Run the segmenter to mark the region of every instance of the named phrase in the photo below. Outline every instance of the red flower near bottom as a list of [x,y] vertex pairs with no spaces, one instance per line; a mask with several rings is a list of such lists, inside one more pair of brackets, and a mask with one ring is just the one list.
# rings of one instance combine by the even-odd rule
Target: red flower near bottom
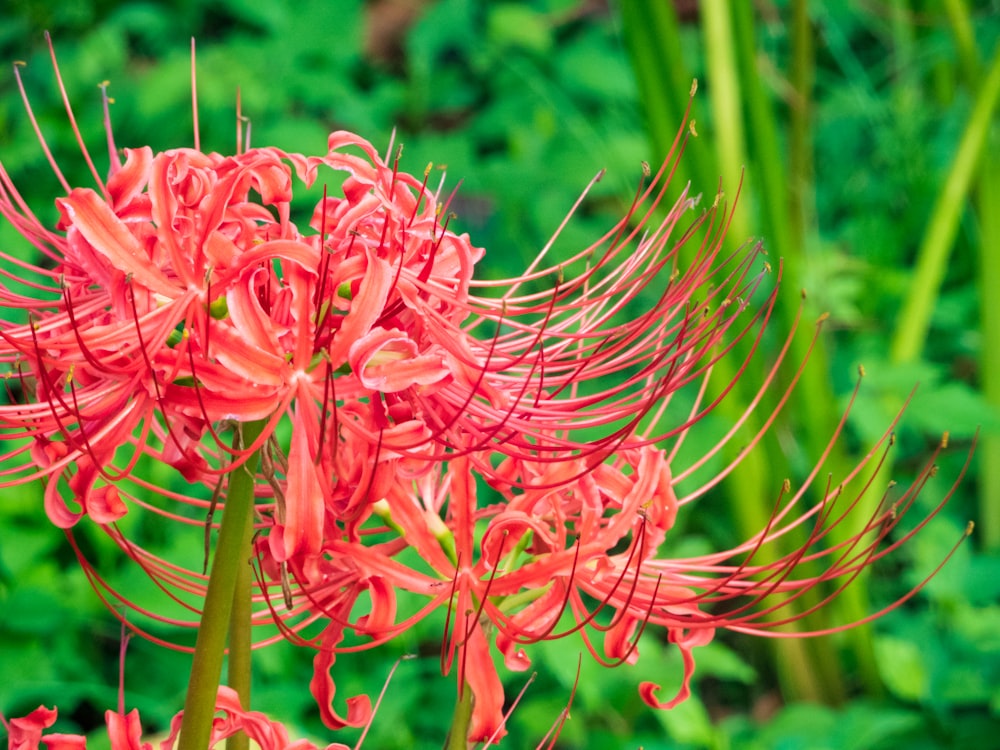
[[[307,740],[292,740],[287,729],[281,723],[271,720],[262,712],[244,710],[235,692],[226,687],[220,687],[215,710],[220,714],[213,723],[209,748],[240,732],[244,733],[263,750],[319,750],[318,746]],[[43,745],[46,750],[85,750],[88,742],[86,736],[60,733],[45,734],[45,730],[53,725],[57,717],[57,710],[41,706],[25,717],[2,721],[9,734],[8,750],[39,750]],[[153,750],[153,744],[142,741],[142,730],[138,710],[134,709],[128,713],[108,710],[105,716],[111,750]],[[183,711],[172,720],[168,735],[159,744],[160,750],[170,750],[175,746],[180,730]],[[340,743],[325,745],[325,750],[348,750],[348,746]]]

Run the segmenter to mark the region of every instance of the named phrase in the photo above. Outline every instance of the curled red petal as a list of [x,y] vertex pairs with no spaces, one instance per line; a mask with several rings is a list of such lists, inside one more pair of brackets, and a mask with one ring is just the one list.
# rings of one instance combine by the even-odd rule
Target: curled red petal
[[57,718],[57,712],[55,708],[49,709],[44,706],[40,706],[26,716],[12,719],[5,723],[8,734],[8,750],[37,750],[41,739],[43,730],[51,726]]
[[675,628],[669,632],[668,640],[677,645],[682,655],[684,671],[681,687],[673,698],[664,702],[658,700],[655,693],[661,689],[661,685],[651,682],[642,682],[639,687],[639,693],[645,703],[653,708],[664,709],[670,709],[690,698],[690,682],[694,672],[695,664],[691,649],[696,646],[705,645],[711,641],[714,636],[714,629],[700,629],[685,631],[679,628]]

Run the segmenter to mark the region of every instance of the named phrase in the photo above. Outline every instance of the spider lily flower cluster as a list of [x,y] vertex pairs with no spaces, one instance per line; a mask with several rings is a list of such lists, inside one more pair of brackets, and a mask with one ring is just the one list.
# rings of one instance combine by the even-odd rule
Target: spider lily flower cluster
[[[253,621],[269,639],[288,638],[317,648],[312,691],[328,726],[363,725],[372,715],[366,696],[350,698],[345,717],[333,708],[337,654],[383,644],[432,612],[446,612],[441,662],[474,697],[469,740],[492,741],[503,735],[504,695],[492,653],[514,671],[529,668],[531,643],[579,632],[593,658],[610,665],[637,661],[642,632],[657,625],[684,655],[684,679],[672,698],[660,699],[657,684],[639,686],[649,705],[670,707],[688,696],[695,646],[709,642],[718,628],[773,635],[787,620],[781,609],[815,589],[825,596],[910,538],[895,530],[931,467],[897,503],[861,520],[850,537],[830,534],[856,507],[833,488],[812,502],[806,492],[821,465],[794,491],[787,487],[767,527],[735,549],[688,559],[670,558],[667,541],[677,516],[731,472],[739,456],[705,479],[703,466],[719,457],[776,377],[788,346],[765,370],[759,392],[732,430],[695,462],[681,463],[681,444],[749,368],[777,296],[761,286],[771,270],[755,245],[730,255],[723,251],[728,215],[719,199],[701,214],[686,189],[670,204],[670,179],[683,151],[684,127],[659,172],[646,174],[626,215],[595,243],[569,258],[550,261],[550,244],[519,278],[479,282],[473,272],[485,252],[448,228],[448,201],[423,178],[411,176],[356,134],[333,132],[324,153],[311,157],[271,148],[245,148],[230,157],[186,147],[158,153],[145,146],[117,152],[108,120],[109,170],[89,187],[72,187],[49,157],[63,189],[55,228],[40,222],[0,165],[0,214],[33,246],[38,262],[2,250],[0,355],[10,402],[0,407],[4,443],[0,487],[43,481],[48,518],[69,532],[85,519],[103,529],[164,591],[194,612],[184,624],[197,627],[198,601],[206,589],[200,559],[165,560],[122,531],[126,513],[152,513],[179,533],[201,534],[224,514],[227,478],[259,449],[254,548],[258,574]],[[723,357],[739,357],[734,382],[709,390],[709,374]],[[317,183],[327,187],[302,222],[292,195]],[[117,606],[131,603],[81,557],[99,593]],[[760,551],[796,529],[807,531],[801,548],[776,555]],[[173,467],[187,490],[159,485],[146,474],[153,465]],[[239,425],[262,421],[261,436],[244,444]],[[751,450],[776,417],[776,408],[748,441]]]

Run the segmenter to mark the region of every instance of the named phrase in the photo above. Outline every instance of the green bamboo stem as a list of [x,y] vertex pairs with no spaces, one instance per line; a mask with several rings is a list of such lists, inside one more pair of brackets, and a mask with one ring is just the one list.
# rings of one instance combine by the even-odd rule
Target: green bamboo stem
[[[620,0],[623,38],[631,60],[640,95],[640,101],[646,117],[647,130],[654,155],[661,158],[667,154],[673,141],[688,101],[693,75],[682,54],[681,30],[674,5],[670,2],[647,2],[643,0]],[[677,167],[676,180],[682,185],[690,180],[697,190],[716,185],[719,173],[702,138],[691,138],[687,145],[684,158]],[[695,114],[699,108],[696,101]]]
[[890,359],[896,363],[909,363],[919,358],[925,342],[931,318],[945,274],[949,257],[972,180],[975,175],[1000,96],[1000,46],[999,46],[978,95],[947,178],[937,197],[929,222],[918,251],[913,280],[901,308],[894,336],[890,345]]
[[[994,134],[991,140],[992,147],[985,152],[977,187],[980,224],[979,251],[980,314],[980,380],[982,392],[986,400],[1000,414],[1000,313],[992,297],[1000,286],[1000,214],[997,208],[1000,204],[1000,159],[996,156],[1000,148],[1000,139]],[[985,551],[1000,551],[1000,436],[995,430],[984,435],[978,449],[979,472],[977,534]]]
[[[792,92],[787,129],[787,174],[781,170],[784,160],[772,106],[757,74],[753,11],[749,4],[733,4],[738,40],[738,61],[743,77],[754,148],[754,167],[762,186],[762,217],[772,253],[782,258],[785,274],[781,291],[779,312],[786,327],[791,326],[802,305],[800,294],[808,261],[805,249],[818,230],[815,212],[815,186],[813,176],[813,94],[815,63],[814,34],[806,0],[792,0],[790,29],[791,55],[788,74]],[[808,353],[809,339],[803,336],[793,340],[792,356],[795,362],[810,359],[794,393],[792,413],[809,415],[794,425],[806,459],[821,455],[840,416],[830,376],[830,366],[824,338]],[[862,620],[870,610],[864,574],[835,600],[811,617],[810,625],[820,628]],[[821,693],[811,697],[835,704],[847,697],[840,662],[833,642],[819,639],[808,644],[813,658],[811,668],[819,673]],[[857,664],[856,671],[869,695],[883,692],[869,628],[858,628],[847,636]],[[833,477],[845,476],[853,467],[840,442],[832,449],[825,467]],[[844,523],[831,530],[832,539],[845,540],[857,532],[856,526]],[[879,498],[873,493],[866,504],[873,513]],[[807,301],[807,315],[814,316],[823,310],[811,309]],[[867,517],[862,507],[858,509],[857,518]],[[825,492],[825,487],[817,485],[817,492]]]
[[[622,0],[623,32],[631,53],[641,97],[647,113],[668,105],[670,89],[686,94],[687,68],[679,52],[682,47],[679,28],[670,3],[646,3]],[[748,452],[726,483],[729,502],[728,511],[734,527],[743,535],[753,535],[768,524],[771,492],[780,484],[772,478],[763,449]],[[685,155],[686,166],[696,188],[717,184],[720,172],[720,162],[725,161],[733,181],[723,183],[734,193],[744,162],[741,124],[738,145],[721,158],[715,150],[708,148],[729,136],[730,121],[741,120],[739,111],[727,120],[713,111],[711,136],[694,139]],[[782,639],[770,644],[777,657],[779,672],[786,676],[782,681],[799,683],[798,694],[818,695],[822,689],[808,666],[809,660],[804,642],[792,639]],[[708,61],[708,89],[715,92],[712,101],[738,95],[738,80],[735,75],[731,53],[723,52],[728,59],[728,71],[717,74],[712,60]],[[652,146],[665,152],[676,132],[677,122],[651,116],[648,121]],[[717,414],[723,421],[739,419],[748,398],[737,389],[718,406]],[[728,19],[716,22],[712,29],[712,46],[727,48]],[[722,359],[713,374],[721,384],[736,376],[730,359]],[[737,245],[746,239],[747,223],[744,218],[742,226],[736,224],[730,236]],[[717,3],[706,10],[717,15],[726,12],[725,3]],[[744,185],[743,201],[750,201],[750,185]],[[746,428],[753,431],[755,420],[751,417]],[[708,126],[702,124],[698,129],[708,133]]]
[[704,0],[700,5],[706,60],[708,91],[712,109],[712,142],[717,154],[722,183],[731,195],[735,195],[736,186],[743,182],[743,198],[734,206],[730,234],[737,244],[745,242],[751,235],[748,207],[753,185],[753,177],[743,171],[748,162],[743,121],[741,87],[734,54],[735,44],[731,18],[731,4],[726,0]]
[[905,86],[899,85],[912,79],[916,69],[913,64],[915,43],[915,37],[913,20],[915,12],[907,0],[888,0],[888,11],[892,41],[894,74],[897,80],[895,91],[905,93]]
[[[978,242],[980,322],[980,387],[985,400],[1000,413],[1000,313],[993,301],[993,295],[1000,286],[1000,215],[996,208],[1000,205],[1000,139],[994,129],[987,137],[987,146],[983,151],[975,188],[979,230]],[[977,450],[979,467],[978,482],[978,508],[976,532],[985,551],[1000,551],[1000,504],[996,500],[1000,495],[1000,436],[994,430],[984,434]],[[982,84],[982,66],[973,31],[973,22],[964,0],[944,0],[943,4],[959,54],[963,78],[971,90]]]
[[[788,330],[800,313],[807,231],[815,231],[812,167],[812,98],[814,59],[811,26],[804,1],[795,0],[791,25],[792,55],[790,78],[794,88],[788,132],[788,154],[783,153],[773,104],[758,75],[757,47],[753,6],[746,3],[731,3],[734,59],[748,119],[748,155],[754,180],[749,198],[761,208],[757,218],[770,254],[782,260],[784,272],[778,303],[778,319]],[[812,357],[809,365],[800,378],[789,412],[810,416],[794,425],[805,457],[821,455],[839,415],[834,411],[826,353],[821,339],[809,354],[810,337],[800,336],[793,339],[791,358],[797,362]],[[774,644],[780,681],[786,696],[837,704],[846,696],[837,653],[828,640],[805,641],[784,640]],[[844,459],[836,450],[827,462],[830,472],[842,474]],[[817,628],[827,627],[832,620],[826,607],[811,617]],[[788,459],[777,449],[770,460],[773,466]],[[787,551],[806,540],[789,538],[782,548]],[[811,604],[807,597],[796,603],[799,611]]]
[[974,85],[980,83],[981,62],[975,40],[972,19],[964,0],[942,0],[942,6],[947,16],[959,55],[959,60],[963,76],[967,84]]
[[[242,465],[230,473],[224,511],[197,638],[186,700],[178,750],[204,750],[208,747],[217,694],[240,569],[247,569],[251,554],[252,527],[256,468],[259,460],[259,450]],[[234,447],[252,444],[260,434],[266,421],[243,424],[234,435]],[[247,706],[247,698],[241,695],[241,701]]]
[[[807,259],[805,249],[816,229],[813,171],[812,104],[815,65],[813,31],[805,0],[794,0],[790,11],[791,62],[789,68],[792,96],[787,127],[787,156],[783,151],[773,104],[759,77],[753,5],[739,2],[732,5],[737,57],[749,122],[752,168],[759,185],[760,220],[770,254],[782,259],[784,271],[778,306],[779,319],[787,330],[801,312]],[[821,455],[839,418],[823,338],[809,351],[810,337],[800,336],[792,340],[792,361],[810,360],[797,385],[789,413],[809,415],[795,424],[797,440],[806,459]],[[786,694],[827,703],[840,703],[846,696],[838,655],[830,640],[814,640],[801,647],[809,653],[805,659],[788,651],[789,646],[780,644],[782,681]],[[820,629],[836,623],[861,619],[867,611],[862,586],[853,586],[833,604],[810,616],[810,626]],[[861,633],[856,650],[866,678],[879,685],[870,638]],[[845,474],[849,464],[838,444],[827,459],[827,470],[836,477]],[[800,602],[802,610],[812,603],[807,596]],[[805,314],[816,318],[820,309]],[[790,545],[805,542],[793,538]],[[843,536],[853,532],[843,529]]]

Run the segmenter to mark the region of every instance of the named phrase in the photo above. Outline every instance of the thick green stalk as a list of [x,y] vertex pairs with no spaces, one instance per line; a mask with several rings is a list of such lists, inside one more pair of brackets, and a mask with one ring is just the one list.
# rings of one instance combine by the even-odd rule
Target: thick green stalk
[[735,45],[729,0],[704,0],[700,5],[706,59],[708,91],[712,107],[712,139],[717,155],[723,185],[729,196],[735,196],[736,186],[743,182],[744,198],[732,207],[733,216],[729,234],[737,244],[745,242],[751,235],[747,194],[752,191],[752,177],[743,172],[748,162],[743,121],[741,86],[734,55]]
[[988,74],[983,82],[947,178],[937,197],[927,228],[919,248],[913,279],[900,311],[895,333],[890,346],[890,358],[895,363],[907,363],[916,360],[921,354],[953,244],[972,180],[975,175],[1000,96],[1000,46],[998,46]]
[[[251,656],[252,634],[251,630],[253,574],[249,554],[243,564],[238,567],[230,622],[228,650],[228,685],[238,693],[243,708],[249,710],[251,703],[251,689],[252,679]],[[227,750],[250,750],[249,737],[242,731],[227,740]],[[248,526],[250,533],[246,548],[249,553],[252,540],[252,515]]]
[[[815,73],[815,58],[812,23],[809,17],[807,0],[793,0],[791,78],[795,99],[791,112],[789,131],[790,170],[789,215],[793,240],[805,248],[808,232],[818,232],[814,205],[816,200],[813,167],[812,97]],[[810,457],[821,455],[822,446],[838,420],[837,404],[825,343],[822,339],[813,352],[810,368],[804,373],[798,403],[805,413],[811,414],[804,424]],[[857,674],[868,695],[882,695],[884,687],[880,676],[870,626],[851,629],[846,637],[855,656]],[[867,569],[825,610],[827,625],[857,622],[870,612]],[[829,691],[827,695],[839,700],[846,697],[842,668],[831,641],[824,640],[827,665],[836,670],[835,677],[827,677],[837,683],[837,692]],[[833,448],[828,464],[834,476],[844,477],[852,468],[841,443]],[[838,541],[846,541],[858,531],[859,522],[836,525],[831,536]],[[867,512],[874,513],[880,500],[878,493],[870,493],[853,516],[865,520]],[[862,486],[872,471],[866,468],[857,486]],[[806,192],[810,195],[807,207]]]
[[[795,285],[803,283],[803,271],[807,233],[816,232],[813,144],[813,94],[815,75],[815,60],[813,31],[806,0],[793,0],[791,24],[791,55],[789,75],[793,98],[789,107],[788,148],[787,210],[788,256],[792,265],[788,269],[791,282]],[[776,128],[770,127],[766,143],[762,144],[770,150],[778,151]],[[773,153],[762,153],[761,170],[777,156]],[[781,193],[772,190],[769,197],[781,199]],[[759,81],[755,67],[747,74]],[[775,189],[781,184],[775,179]],[[754,100],[764,98],[757,95]]]
[[[731,4],[735,63],[740,75],[740,87],[748,119],[747,141],[754,189],[747,197],[761,208],[756,218],[770,255],[782,259],[784,273],[778,301],[779,322],[790,329],[802,306],[801,291],[805,276],[807,233],[815,231],[812,167],[812,97],[814,64],[812,30],[804,1],[793,2],[791,30],[792,54],[790,77],[793,86],[787,156],[783,152],[772,100],[759,78],[753,5],[746,3]],[[794,425],[803,453],[807,458],[820,455],[837,420],[823,341],[819,341],[809,355],[809,336],[798,336],[793,340],[791,356],[796,363],[811,355],[811,362],[800,378],[789,413],[810,415]],[[831,703],[842,701],[844,690],[836,652],[828,640],[783,640],[774,644],[782,684],[788,696]],[[818,628],[829,624],[826,607],[812,617]],[[829,460],[829,470],[839,474],[842,457],[835,453]],[[793,536],[783,542],[785,551],[806,541]],[[788,459],[779,451],[774,451],[772,463]],[[807,597],[798,603],[802,610],[811,603]]]
[[972,19],[966,4],[963,0],[942,0],[942,6],[947,16],[959,55],[959,60],[963,76],[967,84],[974,85],[979,83],[981,63],[976,45]]
[[[186,700],[178,750],[205,750],[208,746],[227,638],[229,632],[235,594],[241,569],[248,569],[251,553],[255,476],[259,458],[258,450],[243,464],[229,474],[225,506],[196,643]],[[234,447],[252,444],[260,434],[265,424],[263,420],[242,425],[235,432]],[[248,700],[240,695],[245,707]]]
[[[980,381],[984,398],[1000,413],[1000,312],[992,297],[1000,287],[1000,188],[1000,159],[996,156],[1000,148],[1000,138],[994,134],[990,141],[993,146],[984,153],[978,185],[978,203],[980,222],[979,253],[980,340]],[[995,430],[985,434],[978,448],[979,474],[979,509],[976,528],[984,551],[1000,551],[1000,437]]]
[[[670,121],[654,116],[658,108],[674,105],[669,92],[687,94],[688,72],[680,53],[682,46],[680,29],[670,3],[649,3],[621,0],[623,32],[631,54],[642,101],[649,116],[650,139],[653,147],[665,152],[674,137],[681,110],[675,109],[677,120]],[[721,49],[723,71],[718,60],[707,59],[707,87],[712,93],[713,106],[721,97],[723,109],[734,106],[736,110],[727,117],[713,111],[711,130],[703,122],[698,128],[704,135],[690,143],[685,158],[687,168],[696,189],[716,184],[721,170],[733,179],[724,183],[732,198],[745,160],[742,131],[742,114],[738,109],[739,87],[731,52],[726,49],[731,43],[728,17],[710,20],[706,47]],[[728,510],[734,527],[744,536],[751,536],[767,526],[770,508],[768,500],[776,487],[762,445],[747,454],[726,483],[729,502]],[[793,682],[799,685],[795,693],[814,697],[822,692],[819,681],[812,679],[812,671],[806,666],[810,661],[803,641],[782,638],[771,645],[775,651],[783,683]],[[740,417],[748,399],[738,386],[718,407],[717,414],[723,420],[734,420]],[[730,359],[722,359],[713,374],[719,384],[729,382],[735,375]],[[724,156],[719,154],[718,143],[732,136],[730,128],[739,128],[736,143]],[[732,229],[732,242],[738,244],[746,239],[747,223],[745,218]],[[728,13],[724,2],[701,10],[716,16]],[[751,186],[746,183],[741,201],[752,203]],[[746,426],[749,431],[754,429],[756,421],[752,417]]]
[[[636,0],[622,0],[620,4],[623,36],[641,94],[640,98],[655,154],[659,157],[667,154],[685,107],[678,93],[690,88],[691,77],[684,62],[679,42],[680,32],[675,8],[672,3],[649,3]],[[686,165],[680,164],[681,169],[686,169]]]
[[[724,183],[732,189],[742,175],[744,186],[731,229],[733,241],[742,243],[751,233],[750,206],[765,207],[758,218],[775,233],[766,237],[770,251],[779,257],[792,259],[794,268],[785,270],[793,278],[799,274],[801,243],[794,248],[788,219],[787,180],[782,168],[779,141],[769,102],[756,74],[757,65],[752,8],[749,4],[732,4],[715,0],[703,3],[701,9],[705,39],[707,76],[713,109],[713,138]],[[833,650],[823,642],[794,639],[777,639],[772,645],[781,682],[788,697],[825,702],[838,702],[844,693]],[[767,524],[770,507],[765,499],[779,483],[777,474],[769,467],[784,464],[785,458],[776,444],[764,441],[744,461],[729,482],[730,511],[743,537],[753,535]],[[812,411],[815,403],[831,403],[823,369],[813,366],[811,382],[808,374],[802,379],[799,399]],[[794,282],[785,286],[796,294],[783,293],[779,301],[779,316],[787,323],[793,319],[800,300]],[[753,129],[753,153],[744,129],[744,108]],[[806,339],[796,339],[796,358],[804,358]],[[760,560],[777,559],[781,549],[763,551]],[[747,403],[746,384],[741,382],[742,402]],[[812,428],[822,430],[821,420],[812,419]],[[777,544],[786,548],[797,543],[790,539]],[[742,174],[744,167],[752,163],[753,173]],[[825,442],[816,438],[817,447]],[[794,633],[794,624],[786,628]]]
[[[997,209],[1000,204],[1000,138],[993,127],[982,155],[976,187],[976,198],[979,231],[978,244],[979,258],[980,344],[979,379],[983,396],[996,410],[1000,411],[1000,313],[993,301],[993,295],[1000,286],[1000,215]],[[983,435],[977,450],[979,469],[978,479],[979,507],[976,530],[984,551],[1000,550],[1000,504],[996,500],[1000,495],[1000,436],[993,430]],[[943,4],[959,54],[963,78],[970,90],[982,85],[982,66],[973,31],[973,22],[966,3],[962,0],[944,0]]]
[[906,94],[910,93],[903,84],[907,83],[913,78],[916,69],[913,64],[915,44],[915,37],[913,20],[915,16],[915,11],[910,5],[909,0],[889,0],[887,8],[892,38],[893,61],[894,73],[897,83],[894,91]]

